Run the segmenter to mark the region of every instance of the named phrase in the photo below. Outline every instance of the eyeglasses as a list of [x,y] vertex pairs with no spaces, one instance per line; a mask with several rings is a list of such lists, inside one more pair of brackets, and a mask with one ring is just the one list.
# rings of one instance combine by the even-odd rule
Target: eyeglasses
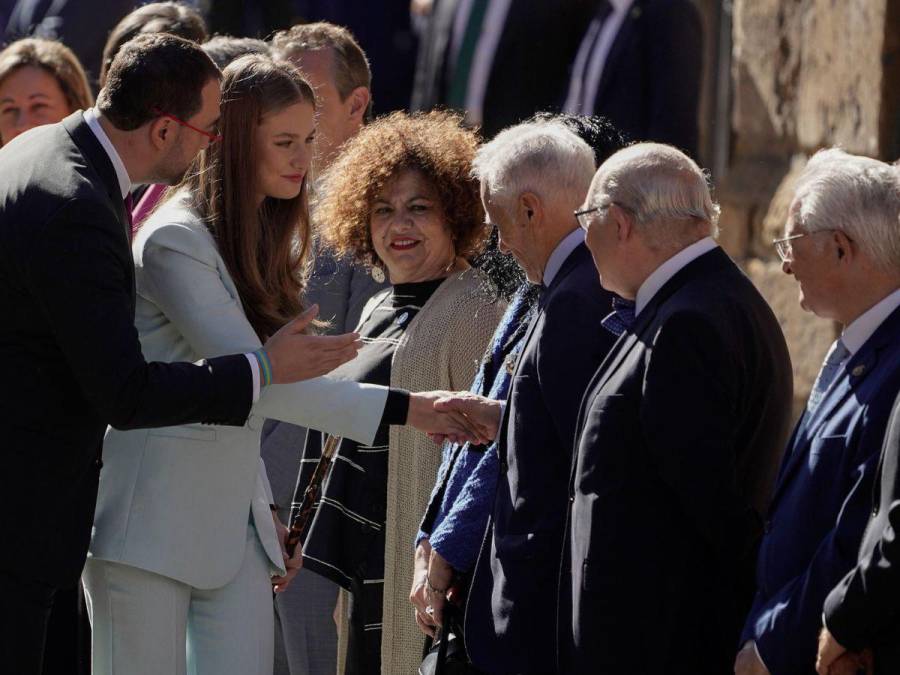
[[825,232],[835,232],[835,229],[824,229],[811,232],[800,233],[785,237],[773,240],[773,244],[778,255],[782,263],[790,263],[794,261],[793,252],[792,241],[810,235]]
[[213,143],[222,141],[222,136],[215,133],[209,132],[194,126],[178,117],[164,112],[158,108],[154,107],[151,112],[161,117],[164,117],[173,121],[180,125],[205,136]]
[[608,208],[609,204],[605,204],[603,205],[581,210],[574,211],[574,215],[580,227],[585,231],[589,228],[593,218],[584,218],[591,214]]

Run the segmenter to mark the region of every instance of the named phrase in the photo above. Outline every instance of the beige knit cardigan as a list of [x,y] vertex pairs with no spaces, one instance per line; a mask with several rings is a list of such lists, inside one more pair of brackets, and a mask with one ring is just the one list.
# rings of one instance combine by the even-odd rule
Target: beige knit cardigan
[[[451,275],[432,295],[407,329],[393,355],[390,385],[412,391],[445,390],[469,390],[479,363],[507,305],[492,293],[481,272],[470,268]],[[425,638],[416,625],[412,606],[408,599],[413,573],[414,540],[434,485],[441,458],[441,449],[424,434],[410,427],[392,426],[390,430],[386,518],[385,571],[383,597],[382,673],[386,675],[416,675]],[[346,639],[339,639],[339,673],[343,672]],[[365,318],[378,300],[374,299],[362,313]]]

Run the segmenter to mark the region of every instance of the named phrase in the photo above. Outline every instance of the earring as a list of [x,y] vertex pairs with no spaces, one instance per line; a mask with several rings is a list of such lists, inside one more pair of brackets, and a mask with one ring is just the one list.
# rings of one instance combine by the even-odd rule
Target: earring
[[373,266],[370,273],[372,277],[375,282],[380,284],[385,282],[386,277],[384,272],[382,268],[377,266]]

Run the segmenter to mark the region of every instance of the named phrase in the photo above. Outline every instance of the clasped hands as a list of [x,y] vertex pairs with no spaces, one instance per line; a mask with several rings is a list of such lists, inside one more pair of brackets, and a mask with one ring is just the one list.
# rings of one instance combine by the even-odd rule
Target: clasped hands
[[447,600],[446,593],[452,583],[454,571],[448,562],[436,551],[432,549],[428,540],[424,538],[417,547],[415,555],[413,582],[409,598],[415,609],[416,622],[421,631],[431,637],[435,637],[435,629],[443,624],[443,610]]
[[436,391],[411,394],[408,424],[427,433],[438,444],[448,441],[455,443],[469,442],[476,445],[487,444],[495,439],[499,430],[503,403],[467,392],[448,392]]

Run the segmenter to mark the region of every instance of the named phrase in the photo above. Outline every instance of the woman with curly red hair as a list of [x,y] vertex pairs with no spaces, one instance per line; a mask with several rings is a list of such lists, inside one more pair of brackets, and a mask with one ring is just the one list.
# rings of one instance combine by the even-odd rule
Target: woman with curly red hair
[[[317,214],[325,227],[321,236],[341,254],[349,254],[389,279],[392,287],[372,297],[357,328],[365,344],[354,361],[335,370],[332,375],[361,382],[404,387],[411,391],[466,389],[504,308],[484,275],[466,262],[482,250],[487,237],[477,181],[471,177],[471,164],[479,141],[475,133],[461,127],[459,117],[442,111],[421,115],[393,114],[375,121],[348,142],[326,175]],[[440,462],[440,452],[424,434],[404,427],[381,427],[373,444],[363,445],[345,438],[341,443],[321,499],[304,539],[304,566],[331,579],[351,593],[347,628],[341,632],[339,659],[346,659],[345,673],[414,672],[421,658],[422,638],[409,611],[408,594],[412,579],[407,559]],[[295,502],[299,502],[321,449],[322,435],[309,432]]]

